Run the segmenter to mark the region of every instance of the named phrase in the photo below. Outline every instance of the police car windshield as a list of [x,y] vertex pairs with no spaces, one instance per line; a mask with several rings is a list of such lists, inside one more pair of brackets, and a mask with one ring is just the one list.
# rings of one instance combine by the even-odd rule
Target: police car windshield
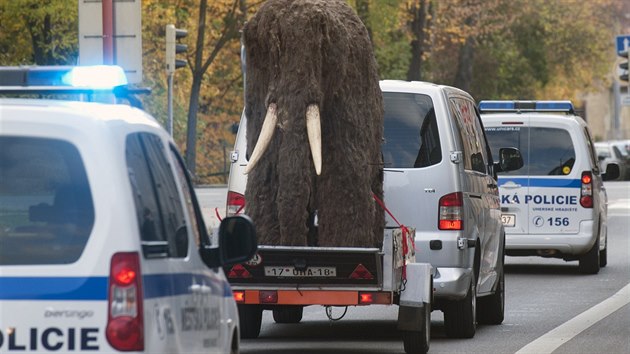
[[420,94],[383,92],[385,110],[384,119],[384,141],[382,147],[385,168],[409,168],[430,166],[439,163],[442,159],[439,135],[433,103],[429,96]]
[[39,264],[65,264],[75,262],[81,255],[88,239],[94,222],[94,208],[85,170],[81,157],[76,147],[68,142],[54,139],[2,136],[0,140],[0,265]]
[[486,134],[494,156],[498,156],[498,149],[504,147],[514,147],[519,149],[523,157],[524,164],[522,168],[514,171],[499,173],[505,175],[566,175],[571,172],[576,158],[575,150],[570,135],[566,130],[554,128],[540,127],[506,126],[499,127],[485,127]]

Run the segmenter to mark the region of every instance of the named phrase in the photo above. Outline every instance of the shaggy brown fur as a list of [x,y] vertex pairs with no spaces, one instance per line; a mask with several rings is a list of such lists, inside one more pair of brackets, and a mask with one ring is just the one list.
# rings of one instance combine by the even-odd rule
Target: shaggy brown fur
[[[371,247],[381,245],[384,223],[384,211],[373,201],[372,192],[382,199],[382,160],[380,151],[383,132],[383,105],[375,59],[366,28],[351,7],[342,0],[268,0],[244,28],[244,42],[246,50],[246,101],[248,157],[253,150],[269,103],[277,103],[279,123],[269,147],[257,165],[249,174],[246,190],[247,212],[255,222],[260,245],[301,245]],[[309,148],[305,120],[306,107],[314,102],[320,108],[322,137],[322,169],[320,177],[316,175]],[[320,223],[316,235],[313,239],[312,216],[316,209]]]

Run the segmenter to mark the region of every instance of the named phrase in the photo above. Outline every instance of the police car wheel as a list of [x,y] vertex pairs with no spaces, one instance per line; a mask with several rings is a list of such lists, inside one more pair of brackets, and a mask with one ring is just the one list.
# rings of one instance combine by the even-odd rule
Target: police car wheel
[[579,259],[579,269],[580,273],[585,274],[598,274],[600,267],[599,236],[596,241],[590,250]]

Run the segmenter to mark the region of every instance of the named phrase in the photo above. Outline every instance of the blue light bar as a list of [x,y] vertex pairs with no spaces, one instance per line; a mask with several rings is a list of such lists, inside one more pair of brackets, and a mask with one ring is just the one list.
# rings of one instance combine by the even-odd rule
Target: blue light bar
[[112,88],[114,87],[129,84],[123,70],[120,66],[95,65],[97,66],[81,66],[73,67],[71,71],[64,76],[63,81],[66,84],[74,87],[97,88]]
[[481,113],[496,112],[560,112],[570,114],[574,114],[574,108],[571,101],[481,101],[479,104],[479,109]]
[[129,84],[122,68],[118,66],[97,65],[95,66],[30,66],[8,67],[0,67],[0,86],[5,87],[27,87],[31,88],[42,87],[68,87],[98,89],[112,89],[118,86]]

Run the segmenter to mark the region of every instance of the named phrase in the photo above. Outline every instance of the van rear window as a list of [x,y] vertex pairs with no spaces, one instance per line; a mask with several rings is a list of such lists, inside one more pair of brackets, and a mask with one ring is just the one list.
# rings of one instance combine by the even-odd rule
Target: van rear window
[[486,135],[492,150],[493,156],[498,157],[499,148],[506,147],[514,147],[519,149],[522,155],[524,163],[523,167],[518,170],[498,173],[502,175],[565,175],[570,173],[575,163],[576,155],[573,143],[569,132],[563,129],[557,128],[541,127],[503,126],[501,127],[485,127]]
[[94,221],[94,209],[90,190],[83,162],[77,148],[67,141],[52,139],[25,137],[13,137],[1,136],[0,141],[0,265],[68,264],[78,260],[89,238]]
[[430,166],[439,163],[442,159],[439,135],[433,103],[429,96],[420,94],[383,92],[385,110],[384,119],[384,140],[382,147],[385,168],[409,168]]

